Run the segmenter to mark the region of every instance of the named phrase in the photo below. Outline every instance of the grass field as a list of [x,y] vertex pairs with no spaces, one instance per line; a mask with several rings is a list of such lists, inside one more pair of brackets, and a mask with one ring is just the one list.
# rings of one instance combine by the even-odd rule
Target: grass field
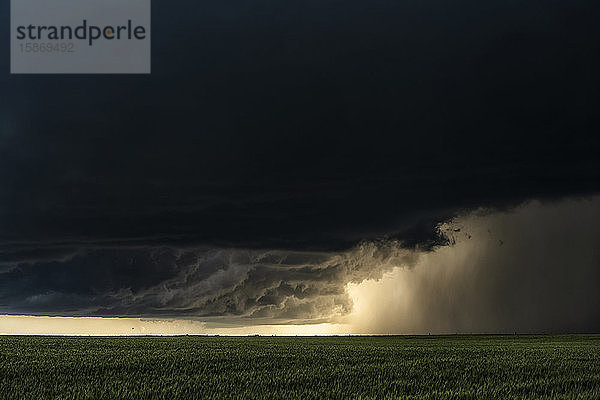
[[243,337],[144,337],[98,338],[76,337],[0,337],[0,396],[9,399],[147,399],[209,398],[240,399],[244,398],[303,399],[351,398],[356,399],[534,399],[541,398],[564,399],[600,399],[600,336],[435,336],[429,337]]

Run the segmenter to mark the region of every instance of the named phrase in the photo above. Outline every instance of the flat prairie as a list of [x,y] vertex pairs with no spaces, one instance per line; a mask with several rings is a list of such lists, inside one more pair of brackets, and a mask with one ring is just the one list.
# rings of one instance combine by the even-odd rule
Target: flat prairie
[[543,336],[369,336],[305,337],[70,337],[0,336],[0,398],[9,399],[329,399],[600,399],[600,335]]

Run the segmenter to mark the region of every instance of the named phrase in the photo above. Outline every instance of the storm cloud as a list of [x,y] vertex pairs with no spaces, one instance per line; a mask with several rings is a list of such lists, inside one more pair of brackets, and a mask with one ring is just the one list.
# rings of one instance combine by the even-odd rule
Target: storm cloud
[[[599,96],[596,1],[416,1],[235,1],[225,3],[182,1],[176,6],[159,2],[153,6],[153,73],[148,76],[20,76],[3,73],[0,78],[0,239],[3,243],[129,240],[244,248],[347,249],[366,239],[389,235],[412,245],[434,241],[436,225],[461,211],[482,206],[514,205],[529,197],[556,197],[597,192],[600,183]],[[1,10],[2,26],[9,26],[7,4]],[[7,57],[0,59],[0,68],[8,73]],[[7,55],[7,41],[0,48]]]
[[[210,2],[186,0],[174,4],[153,3],[151,76],[56,75],[9,76],[9,59],[0,60],[0,313],[75,316],[134,316],[192,318],[233,318],[269,321],[330,321],[353,312],[346,284],[379,277],[399,266],[410,270],[419,259],[456,245],[456,231],[440,231],[442,225],[477,210],[507,211],[533,199],[548,203],[600,193],[600,74],[596,1],[495,1],[277,0]],[[519,261],[553,252],[553,241],[531,236],[530,254],[502,239],[515,257],[481,245],[495,257],[490,277],[512,262],[506,273],[523,266]],[[564,245],[555,258],[583,265],[576,245],[598,239],[598,232],[584,224],[573,247]],[[0,26],[10,27],[8,3],[0,8]],[[559,243],[571,243],[572,233],[554,230]],[[503,279],[490,280],[500,291],[512,289]],[[572,211],[573,221],[589,213],[585,209]],[[2,41],[0,52],[9,54],[8,41]],[[532,261],[523,271],[542,268]]]
[[24,262],[0,273],[0,314],[166,318],[220,322],[231,325],[345,323],[353,333],[556,332],[592,332],[600,328],[600,296],[596,288],[600,278],[600,197],[550,202],[527,202],[511,210],[481,209],[457,217],[439,226],[437,231],[446,243],[432,248],[408,248],[398,241],[387,239],[364,242],[348,250],[333,252],[241,249],[145,247],[83,249],[65,260]]
[[359,283],[366,279],[380,279],[383,273],[395,267],[413,265],[418,255],[393,241],[364,243],[348,251],[338,253],[324,252],[294,252],[278,250],[200,249],[145,248],[133,249],[103,249],[83,250],[69,259],[46,262],[23,263],[0,274],[0,313],[11,313],[68,316],[113,316],[180,317],[194,318],[224,316],[258,319],[265,318],[271,322],[288,320],[317,322],[350,313],[353,305],[346,291],[346,284],[352,282]]

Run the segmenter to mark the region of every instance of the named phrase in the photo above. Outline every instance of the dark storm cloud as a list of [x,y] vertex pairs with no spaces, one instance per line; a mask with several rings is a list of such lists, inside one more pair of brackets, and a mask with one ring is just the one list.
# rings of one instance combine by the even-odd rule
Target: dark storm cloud
[[[153,74],[149,76],[11,76],[5,73],[0,78],[0,237],[7,241],[105,240],[112,238],[169,237],[198,244],[230,246],[328,249],[349,247],[363,238],[392,233],[411,243],[431,241],[436,223],[450,217],[457,209],[519,201],[529,196],[556,196],[597,191],[599,179],[598,98],[596,1],[458,2],[334,1],[284,2],[268,1],[213,3],[182,0],[176,6],[158,1],[153,8]],[[8,26],[7,5],[3,9],[3,26]],[[1,67],[8,72],[8,59],[3,57]]]
[[[316,315],[324,303],[299,302],[302,296],[328,298],[330,308],[348,306],[339,294],[344,278],[323,292],[319,262],[291,263],[282,277],[247,260],[245,270],[199,263],[206,271],[180,282],[193,264],[181,264],[179,249],[189,249],[198,258],[227,247],[234,254],[275,249],[342,254],[364,240],[384,237],[411,248],[430,249],[445,243],[436,226],[463,211],[481,206],[510,207],[532,197],[552,199],[598,192],[600,181],[599,97],[596,1],[337,1],[237,1],[227,2],[186,1],[153,3],[153,74],[149,76],[8,76],[8,57],[0,58],[0,232],[1,307],[7,312],[93,314],[178,314],[193,310],[200,314],[273,314]],[[168,280],[182,293],[218,268],[233,280],[221,295],[201,288],[195,298],[164,303],[160,285]],[[311,273],[297,278],[293,267],[304,263]],[[0,13],[1,26],[9,27],[7,4]],[[252,278],[242,285],[233,272],[245,272]],[[0,51],[8,55],[8,41],[1,42]],[[294,299],[281,309],[281,298]]]
[[[439,227],[450,244],[430,251],[407,250],[400,242],[389,240],[366,242],[349,250],[337,252],[150,247],[88,248],[68,259],[24,263],[0,272],[0,313],[71,316],[119,316],[198,319],[236,324],[347,322],[352,332],[380,333],[529,332],[593,332],[600,328],[600,294],[596,289],[600,275],[600,197],[544,203],[529,203],[505,212],[483,210],[459,217]],[[368,307],[359,307],[357,316],[353,314],[354,306],[347,284],[381,279],[385,273],[390,273],[379,286],[358,297],[359,304],[369,301]]]
[[273,251],[224,249],[184,249],[156,248],[87,250],[69,259],[51,262],[26,263],[0,273],[0,313],[17,313],[72,316],[117,316],[184,317],[192,318],[216,316],[228,316],[285,320],[318,320],[348,313],[353,308],[345,287],[347,283],[380,278],[383,272],[397,266],[410,266],[416,259],[416,254],[401,248],[396,241],[373,243],[364,243],[350,251],[340,253]]

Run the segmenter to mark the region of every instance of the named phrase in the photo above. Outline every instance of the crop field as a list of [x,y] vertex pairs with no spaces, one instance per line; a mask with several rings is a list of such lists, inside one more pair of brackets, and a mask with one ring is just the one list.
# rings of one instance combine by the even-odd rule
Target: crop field
[[452,336],[406,337],[140,337],[95,338],[83,337],[26,337],[0,336],[0,397],[7,399],[260,399],[558,399],[600,399],[600,336]]

